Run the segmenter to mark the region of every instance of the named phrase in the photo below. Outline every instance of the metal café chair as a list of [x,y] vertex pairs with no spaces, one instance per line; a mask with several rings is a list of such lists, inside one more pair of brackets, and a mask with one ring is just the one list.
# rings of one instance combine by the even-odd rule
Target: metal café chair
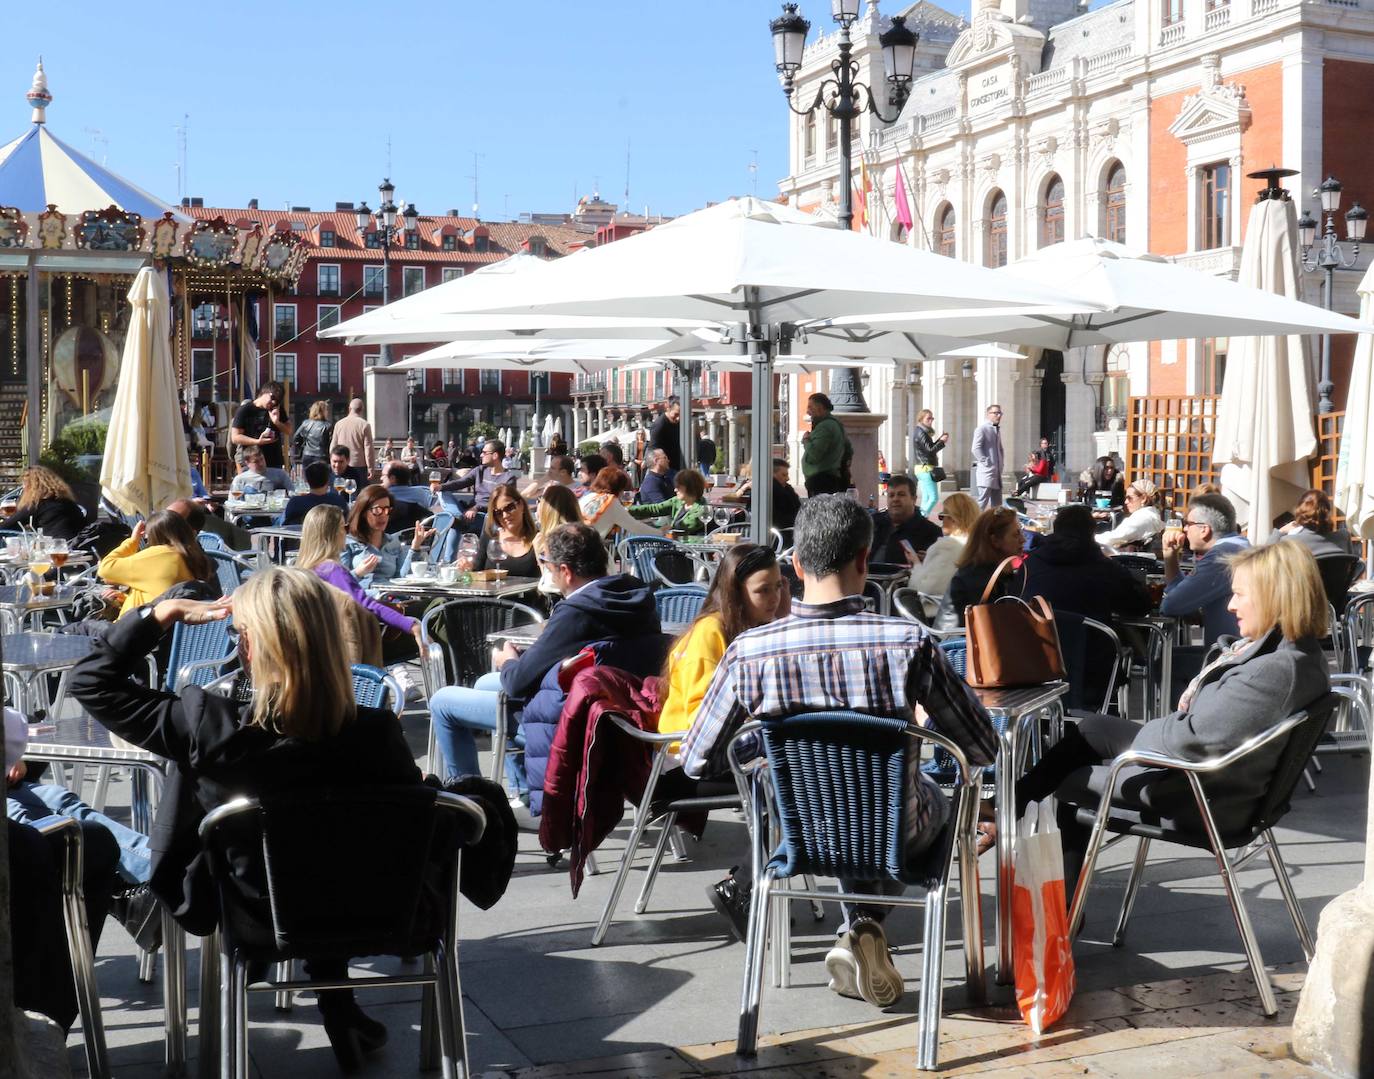
[[714,565],[693,552],[676,545],[670,550],[655,550],[648,556],[654,579],[650,582],[670,587],[708,581],[714,577]]
[[[772,917],[774,900],[847,901],[896,906],[924,906],[923,963],[918,1032],[918,1067],[924,1071],[937,1067],[945,940],[946,893],[955,851],[959,852],[961,905],[968,991],[974,1001],[984,997],[983,953],[977,865],[972,836],[979,786],[958,743],[907,720],[838,711],[801,714],[745,724],[729,743],[728,756],[737,780],[746,791],[754,878],[736,1052],[743,1056],[755,1056],[766,950],[774,933],[785,984],[788,959],[785,907]],[[917,753],[922,739],[940,745],[958,763],[959,779],[950,818],[915,864],[904,859],[903,848],[908,754]],[[926,888],[925,897],[872,895],[814,889],[776,889],[777,883],[803,874],[863,880],[888,879]],[[778,844],[769,851],[770,823],[764,813],[771,793]],[[746,767],[760,741],[768,767]]]
[[[1131,749],[1112,760],[1103,795],[1096,806],[1078,805],[1076,819],[1092,830],[1070,910],[1070,935],[1075,936],[1081,927],[1087,896],[1106,831],[1139,839],[1112,943],[1119,948],[1137,896],[1151,843],[1157,840],[1210,851],[1216,860],[1266,1017],[1278,1014],[1276,1001],[1235,874],[1260,852],[1266,854],[1305,956],[1310,962],[1314,950],[1311,934],[1297,899],[1272,830],[1287,811],[1304,766],[1325,729],[1337,702],[1331,694],[1221,756],[1202,761],[1189,761],[1152,752]],[[1184,825],[1155,813],[1114,803],[1123,770],[1131,766],[1167,770],[1185,775],[1200,817],[1200,827]],[[1227,769],[1271,744],[1277,747],[1272,775],[1251,807],[1249,822],[1224,832],[1218,827],[1206,790],[1208,777],[1221,777]],[[1226,851],[1237,850],[1234,859]]]
[[232,552],[223,550],[205,550],[205,554],[209,557],[215,569],[223,595],[229,595],[259,567],[248,560]]
[[685,624],[695,620],[704,604],[708,591],[705,587],[694,585],[683,585],[663,588],[653,593],[660,624],[674,623]]
[[646,583],[652,583],[656,578],[653,566],[653,553],[660,551],[674,551],[679,549],[679,545],[668,539],[655,536],[629,535],[620,541],[615,550],[616,556],[622,567],[622,571],[630,573]]
[[[421,1067],[433,1067],[432,1017],[436,1006],[442,1073],[446,1079],[469,1075],[458,963],[458,886],[463,848],[479,842],[486,823],[482,809],[472,800],[418,785],[401,787],[327,789],[234,800],[210,812],[200,825],[200,837],[209,861],[220,907],[219,930],[202,948],[200,1028],[204,1055],[218,1030],[221,1079],[248,1079],[246,993],[252,991],[274,992],[422,985]],[[418,972],[338,980],[281,978],[248,984],[247,964],[264,960],[279,972],[295,958],[348,958],[373,955],[426,956],[425,968]],[[386,864],[389,872],[358,875],[356,858],[338,859],[336,851],[345,846],[367,863]],[[243,852],[252,852],[249,866],[242,865]]]

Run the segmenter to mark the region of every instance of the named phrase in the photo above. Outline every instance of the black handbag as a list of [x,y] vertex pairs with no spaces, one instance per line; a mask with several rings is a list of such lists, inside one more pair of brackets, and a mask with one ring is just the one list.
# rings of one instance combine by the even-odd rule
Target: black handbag
[[947,474],[943,467],[935,465],[930,467],[930,477],[932,481],[938,484],[947,478]]

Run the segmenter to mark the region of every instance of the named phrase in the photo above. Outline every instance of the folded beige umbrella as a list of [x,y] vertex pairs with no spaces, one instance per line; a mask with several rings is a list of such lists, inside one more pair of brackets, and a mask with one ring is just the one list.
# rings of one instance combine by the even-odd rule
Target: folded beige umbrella
[[105,495],[125,514],[144,516],[192,493],[188,459],[170,343],[169,296],[164,276],[148,266],[138,272],[127,296],[133,309],[126,337],[100,477]]

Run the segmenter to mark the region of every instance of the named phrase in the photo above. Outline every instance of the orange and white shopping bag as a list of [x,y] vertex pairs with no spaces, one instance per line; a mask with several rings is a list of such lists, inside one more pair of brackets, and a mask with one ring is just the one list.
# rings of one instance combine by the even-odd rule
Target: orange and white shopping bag
[[1016,831],[1014,856],[1014,884],[1012,898],[1012,930],[1016,1000],[1024,1020],[1038,1036],[1066,1013],[1075,989],[1075,974],[1068,923],[1061,841],[1050,800],[1029,806]]

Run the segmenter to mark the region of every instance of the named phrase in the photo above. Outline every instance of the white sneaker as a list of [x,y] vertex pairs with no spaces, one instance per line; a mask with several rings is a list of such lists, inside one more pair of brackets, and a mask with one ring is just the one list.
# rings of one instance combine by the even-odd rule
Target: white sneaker
[[904,981],[892,962],[885,935],[880,924],[868,919],[856,919],[848,933],[849,945],[857,967],[857,990],[860,997],[876,1007],[885,1008],[895,1003],[904,993]]
[[828,988],[839,995],[854,999],[861,999],[857,986],[858,982],[858,966],[852,947],[850,934],[846,932],[837,937],[836,945],[825,956],[825,966],[830,979]]

